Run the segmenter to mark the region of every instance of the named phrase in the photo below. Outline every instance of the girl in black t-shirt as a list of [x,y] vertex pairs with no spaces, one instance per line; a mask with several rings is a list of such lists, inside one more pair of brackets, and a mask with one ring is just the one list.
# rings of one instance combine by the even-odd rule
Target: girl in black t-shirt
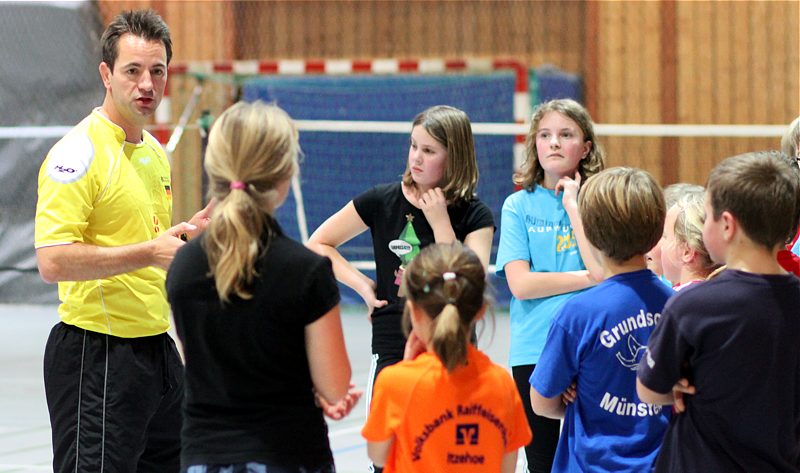
[[297,170],[298,134],[289,116],[275,105],[238,103],[224,112],[211,129],[205,163],[216,205],[206,232],[179,249],[167,276],[167,292],[186,359],[186,387],[181,459],[182,472],[197,470],[212,473],[222,471],[333,472],[334,466],[323,414],[339,419],[350,412],[361,393],[348,390],[351,370],[345,347],[339,313],[339,295],[330,262],[285,236],[271,215],[287,196],[290,180]]
[[[310,238],[308,246],[332,260],[336,278],[356,291],[366,303],[372,324],[373,363],[368,391],[369,397],[372,383],[379,370],[402,359],[405,341],[401,328],[403,297],[399,285],[405,267],[422,248],[433,243],[451,243],[457,240],[462,242],[477,254],[484,266],[488,267],[495,222],[490,209],[475,197],[478,173],[470,121],[463,111],[447,106],[434,106],[422,112],[413,120],[406,168],[401,181],[377,186],[358,196],[320,226]],[[376,281],[369,279],[341,256],[336,248],[369,228],[372,236],[376,266]]]

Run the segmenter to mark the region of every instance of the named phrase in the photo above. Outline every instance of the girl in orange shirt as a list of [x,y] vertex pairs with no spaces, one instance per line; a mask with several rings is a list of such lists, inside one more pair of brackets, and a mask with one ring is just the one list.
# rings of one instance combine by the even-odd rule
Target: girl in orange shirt
[[411,326],[403,362],[384,369],[377,378],[370,413],[361,434],[368,440],[368,455],[377,467],[385,465],[385,472],[438,471],[473,471],[513,473],[516,466],[517,450],[531,441],[531,434],[515,384],[506,369],[494,363],[469,342],[472,330],[487,308],[485,296],[486,278],[482,263],[473,251],[456,242],[452,244],[436,244],[425,247],[406,269],[403,280],[407,296],[404,318],[405,327]]

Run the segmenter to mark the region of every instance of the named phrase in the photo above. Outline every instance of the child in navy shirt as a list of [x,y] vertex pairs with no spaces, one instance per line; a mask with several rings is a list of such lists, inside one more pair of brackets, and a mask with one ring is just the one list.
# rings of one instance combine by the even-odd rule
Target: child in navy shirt
[[638,394],[648,402],[675,405],[676,414],[671,420],[656,466],[655,472],[796,472],[800,470],[800,332],[800,280],[780,267],[776,255],[797,228],[800,215],[800,179],[787,158],[775,152],[746,153],[726,159],[711,172],[706,188],[703,240],[713,261],[727,265],[727,269],[712,279],[678,293],[666,307],[661,321],[650,339],[645,360],[638,368]]

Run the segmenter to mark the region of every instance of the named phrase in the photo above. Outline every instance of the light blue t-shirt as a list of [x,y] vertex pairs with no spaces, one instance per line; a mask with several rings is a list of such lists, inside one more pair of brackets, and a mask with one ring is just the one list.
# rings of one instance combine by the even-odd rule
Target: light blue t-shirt
[[[504,203],[501,216],[501,233],[496,262],[496,275],[505,278],[505,264],[516,260],[529,261],[531,272],[565,272],[585,269],[568,215],[562,204],[562,195],[555,196],[555,191],[537,185],[532,192],[521,190],[509,196]],[[541,353],[553,316],[562,303],[576,293],[569,293],[550,297],[522,300],[512,297],[510,304],[510,349],[509,366],[536,364]]]
[[648,472],[659,450],[668,425],[669,413],[661,407],[641,402],[636,392],[636,368],[645,354],[649,338],[660,318],[665,304],[674,291],[663,284],[651,271],[646,269],[617,275],[575,296],[565,303],[554,319],[544,350],[529,383],[543,396],[551,398],[563,393],[573,381],[577,381],[577,399],[567,407],[552,472]]
[[800,239],[797,240],[799,241],[796,241],[791,250],[795,255],[800,256]]

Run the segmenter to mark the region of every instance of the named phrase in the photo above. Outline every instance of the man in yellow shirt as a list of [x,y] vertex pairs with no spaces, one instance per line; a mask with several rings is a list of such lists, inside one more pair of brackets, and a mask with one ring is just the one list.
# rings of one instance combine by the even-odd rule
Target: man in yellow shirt
[[206,225],[210,208],[200,211],[189,221],[170,228],[172,216],[170,166],[162,147],[143,127],[163,98],[172,46],[168,27],[153,10],[126,11],[114,19],[101,37],[103,59],[98,69],[106,90],[105,101],[54,146],[40,168],[35,228],[35,244],[40,275],[47,282],[59,282],[60,322],[52,330],[45,350],[44,379],[53,437],[54,471],[179,472],[180,433],[183,381],[182,364],[172,339],[166,333],[169,327],[169,311],[163,279],[177,249],[183,245],[180,234],[197,235]]

